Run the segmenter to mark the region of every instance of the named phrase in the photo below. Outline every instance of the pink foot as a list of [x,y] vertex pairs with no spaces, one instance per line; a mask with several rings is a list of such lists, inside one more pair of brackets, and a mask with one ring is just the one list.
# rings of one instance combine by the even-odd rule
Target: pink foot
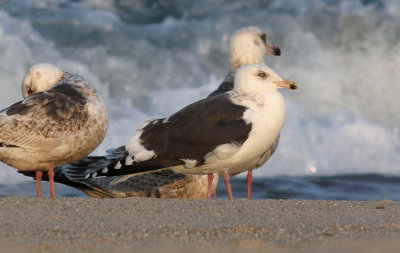
[[209,174],[208,175],[208,186],[207,195],[207,199],[211,200],[212,189],[212,185],[214,177],[215,176],[211,173]]
[[253,181],[252,170],[249,170],[247,176],[248,192],[248,199],[251,200],[252,198],[252,185]]
[[42,171],[38,170],[36,172],[37,191],[37,198],[41,198],[41,185]]
[[51,198],[56,198],[55,190],[54,179],[54,165],[55,164],[51,163],[48,168],[48,175],[50,184]]
[[225,171],[224,173],[224,181],[226,185],[228,196],[230,201],[231,200],[233,199],[233,197],[230,184],[229,179],[230,177],[229,176]]

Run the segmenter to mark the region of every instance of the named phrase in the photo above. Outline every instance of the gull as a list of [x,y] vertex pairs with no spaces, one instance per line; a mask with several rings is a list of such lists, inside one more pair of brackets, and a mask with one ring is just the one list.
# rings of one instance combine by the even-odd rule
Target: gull
[[[216,90],[213,91],[208,97],[215,96],[232,90],[234,85],[234,76],[238,68],[247,64],[264,63],[264,58],[266,54],[269,54],[279,56],[281,52],[280,48],[269,41],[266,33],[261,28],[254,26],[238,29],[232,36],[230,40],[230,70],[223,81]],[[248,170],[247,178],[248,190],[248,199],[251,199],[253,177],[252,170]],[[271,147],[265,161],[266,162],[271,155],[275,152],[279,142],[279,135]],[[208,175],[212,180],[213,174]],[[236,174],[232,174],[228,176],[233,176]],[[258,167],[262,165],[261,163]]]
[[[228,193],[229,199],[233,199],[229,181],[229,175],[253,169],[266,160],[266,156],[283,128],[286,117],[286,106],[282,95],[278,92],[278,88],[298,89],[294,81],[284,80],[274,71],[265,65],[261,64],[251,64],[240,67],[235,73],[233,90],[222,94],[203,99],[186,107],[166,118],[151,120],[143,123],[125,146],[126,156],[122,159],[97,170],[82,176],[86,178],[104,178],[122,175],[114,183],[122,182],[135,175],[156,171],[171,170],[176,173],[198,175],[207,175],[211,173],[223,174]],[[207,196],[211,196],[211,184],[207,188]]]
[[84,158],[98,146],[104,138],[108,127],[108,114],[105,106],[101,98],[89,84],[79,75],[72,74],[50,64],[45,63],[32,66],[25,75],[21,87],[24,99],[0,111],[0,160],[5,163],[22,171],[36,171],[37,197],[41,197],[41,183],[42,171],[47,171],[50,183],[51,198],[55,198],[54,171],[55,166],[65,164]]

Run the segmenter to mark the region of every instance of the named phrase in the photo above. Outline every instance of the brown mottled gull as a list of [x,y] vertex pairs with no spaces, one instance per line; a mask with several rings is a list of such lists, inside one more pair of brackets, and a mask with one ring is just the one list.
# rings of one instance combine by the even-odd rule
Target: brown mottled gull
[[42,171],[48,171],[52,198],[55,198],[54,179],[54,167],[84,158],[98,146],[104,138],[108,127],[108,113],[102,100],[92,87],[80,76],[66,72],[50,64],[37,64],[29,69],[22,83],[22,92],[25,99],[0,111],[0,160],[9,165],[16,168],[20,171],[36,171],[37,187],[37,196],[41,198],[41,183]]

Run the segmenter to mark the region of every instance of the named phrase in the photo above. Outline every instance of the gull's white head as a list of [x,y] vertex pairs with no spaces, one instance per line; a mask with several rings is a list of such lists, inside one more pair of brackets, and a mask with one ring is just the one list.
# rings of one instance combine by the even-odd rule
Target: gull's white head
[[297,85],[294,81],[283,79],[273,70],[267,66],[263,64],[249,64],[241,67],[237,70],[234,79],[234,90],[240,93],[244,94],[253,95],[260,94],[267,91],[274,91],[280,88],[297,89]]
[[260,63],[264,63],[263,57],[267,54],[278,55],[282,54],[278,46],[276,46],[269,42],[266,34],[263,30],[258,27],[251,26],[249,27],[243,28],[237,31],[232,35],[230,43],[231,45],[230,55],[231,59],[231,70],[235,70],[243,65],[249,64]]
[[48,90],[52,88],[61,80],[65,73],[63,70],[53,65],[46,63],[38,64],[31,67],[27,72],[23,80],[21,87],[22,92],[24,98],[25,98],[39,92]]

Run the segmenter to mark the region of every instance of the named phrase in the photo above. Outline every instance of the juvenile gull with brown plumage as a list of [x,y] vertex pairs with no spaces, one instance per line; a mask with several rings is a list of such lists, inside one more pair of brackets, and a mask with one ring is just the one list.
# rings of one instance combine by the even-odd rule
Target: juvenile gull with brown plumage
[[80,76],[66,72],[59,68],[50,64],[37,64],[29,69],[22,83],[22,92],[25,99],[0,111],[0,160],[9,165],[21,171],[36,171],[37,187],[37,196],[41,198],[41,183],[42,171],[48,171],[51,193],[51,197],[55,199],[54,176],[54,166],[69,163],[83,158],[95,149],[104,139],[108,125],[108,113],[102,100],[92,87]]
[[[276,90],[280,87],[296,89],[296,84],[292,81],[282,79],[276,72],[262,64],[252,64],[243,66],[236,71],[234,89],[230,92],[204,99],[188,106],[167,118],[156,119],[146,122],[139,127],[137,132],[125,146],[126,154],[124,158],[96,171],[86,174],[84,178],[102,178],[125,175],[117,179],[116,184],[134,175],[155,171],[172,170],[177,173],[200,175],[206,175],[210,173],[223,173],[229,196],[232,199],[228,175],[240,171],[245,171],[257,167],[259,163],[265,161],[265,156],[282,130],[286,116],[286,108],[283,96]],[[210,196],[211,187],[208,187],[208,196]]]

